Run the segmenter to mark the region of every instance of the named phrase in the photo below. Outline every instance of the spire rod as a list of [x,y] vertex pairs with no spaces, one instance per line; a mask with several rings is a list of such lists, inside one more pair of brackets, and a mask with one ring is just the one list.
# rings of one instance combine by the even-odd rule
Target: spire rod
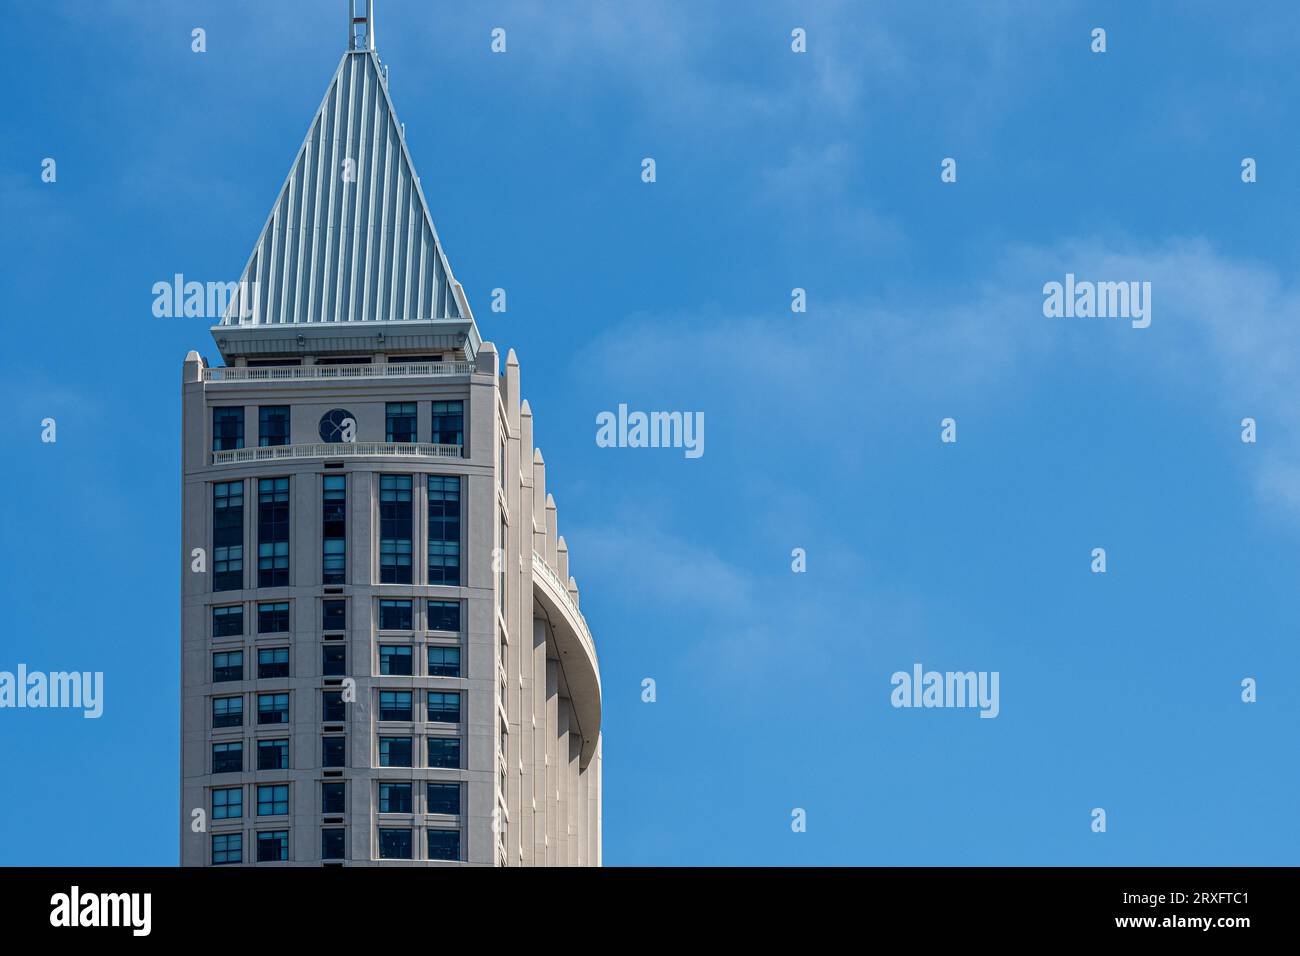
[[374,0],[349,0],[349,43],[348,47],[349,51],[362,50],[375,51],[374,16]]

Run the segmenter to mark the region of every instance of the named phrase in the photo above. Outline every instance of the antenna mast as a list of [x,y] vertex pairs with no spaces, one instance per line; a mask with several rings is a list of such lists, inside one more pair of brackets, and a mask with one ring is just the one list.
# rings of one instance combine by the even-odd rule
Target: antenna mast
[[374,19],[374,0],[349,0],[349,51],[364,50],[375,51]]

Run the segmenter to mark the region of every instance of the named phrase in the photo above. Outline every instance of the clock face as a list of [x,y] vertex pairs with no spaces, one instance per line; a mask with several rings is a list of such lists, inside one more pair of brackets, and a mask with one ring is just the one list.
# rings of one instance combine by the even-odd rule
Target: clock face
[[329,443],[350,443],[355,441],[355,419],[349,411],[341,409],[332,409],[321,417],[319,427],[319,433],[322,440]]

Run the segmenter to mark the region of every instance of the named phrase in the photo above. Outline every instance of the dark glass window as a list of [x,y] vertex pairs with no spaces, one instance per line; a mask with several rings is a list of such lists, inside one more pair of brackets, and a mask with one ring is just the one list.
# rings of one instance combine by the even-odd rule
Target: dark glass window
[[427,830],[428,838],[428,860],[445,860],[456,861],[460,860],[460,832],[456,830],[431,829]]
[[258,649],[258,679],[286,678],[290,676],[289,667],[289,648],[282,648]]
[[460,647],[429,646],[427,650],[428,660],[428,672],[430,676],[460,677]]
[[213,744],[212,750],[213,756],[213,773],[243,772],[242,760],[243,746],[242,742],[225,743]]
[[276,740],[261,740],[257,741],[258,770],[275,770],[288,769],[288,739],[278,739]]
[[324,584],[341,584],[345,582],[346,572],[346,478],[342,475],[328,475],[323,478],[322,546],[323,550],[322,580]]
[[411,737],[380,737],[380,767],[412,767]]
[[289,478],[258,479],[258,587],[288,586],[289,579]]
[[345,738],[340,736],[322,737],[322,766],[326,768],[336,768],[345,766]]
[[344,676],[346,672],[346,645],[341,644],[328,644],[322,645],[322,672],[324,676]]
[[460,739],[453,737],[429,737],[427,740],[428,768],[460,769]]
[[212,839],[212,847],[213,865],[219,865],[237,863],[242,863],[242,833],[232,833],[230,834],[213,834]]
[[345,828],[323,828],[322,832],[321,855],[323,860],[345,859]]
[[460,694],[456,692],[443,692],[429,691],[427,699],[427,719],[431,722],[442,722],[455,723],[459,722],[461,717]]
[[379,828],[379,855],[381,859],[412,859],[412,843],[411,830],[407,828]]
[[286,815],[288,811],[288,785],[277,784],[275,785],[258,785],[257,790],[257,815]]
[[412,787],[410,783],[385,783],[381,782],[379,786],[379,812],[393,812],[408,813],[412,812]]
[[507,573],[505,556],[508,552],[508,527],[504,511],[502,511],[499,518],[498,555],[494,555],[494,563],[497,567],[497,597],[498,609],[504,619],[507,613]]
[[380,671],[381,675],[409,676],[413,674],[412,661],[412,648],[408,645],[381,645],[379,651]]
[[259,446],[264,447],[288,445],[290,441],[290,415],[288,406],[262,406],[259,410]]
[[457,783],[427,783],[426,812],[433,814],[459,814],[461,810],[461,785]]
[[463,445],[463,401],[436,401],[432,403],[432,431],[431,440],[433,444]]
[[428,571],[430,584],[460,585],[460,479],[454,476],[428,476]]
[[346,706],[343,700],[341,691],[322,691],[323,722],[343,722],[346,718]]
[[213,451],[220,451],[244,448],[244,407],[223,407],[213,409]]
[[408,721],[412,719],[412,691],[380,691],[379,719],[386,721]]
[[381,600],[379,628],[383,630],[401,630],[408,631],[413,629],[413,621],[412,602],[408,600]]
[[242,802],[243,792],[242,788],[226,788],[212,790],[212,819],[233,819],[242,818]]
[[213,483],[213,591],[238,590],[243,588],[243,520],[244,486],[242,481]]
[[382,583],[412,583],[412,480],[410,476],[396,475],[380,475],[380,578]]
[[258,634],[289,632],[289,602],[277,602],[258,604]]
[[217,607],[212,608],[213,628],[213,638],[242,635],[243,631],[243,606],[238,604],[233,606]]
[[242,726],[243,708],[243,697],[221,697],[213,698],[213,728],[235,727]]
[[230,652],[219,652],[213,654],[213,682],[243,681],[243,651],[232,651]]
[[346,630],[346,600],[325,600],[323,604],[323,630],[329,632]]
[[417,441],[416,432],[416,403],[386,403],[386,441],[390,443],[413,443]]
[[346,784],[342,782],[323,782],[322,787],[322,814],[340,814],[345,812],[345,806]]
[[427,608],[428,621],[426,629],[458,632],[460,629],[460,601],[439,601],[429,600]]
[[284,693],[258,695],[258,725],[271,724],[281,724],[289,722],[289,695]]
[[284,861],[288,859],[288,836],[287,831],[264,831],[257,833],[257,862],[263,862]]

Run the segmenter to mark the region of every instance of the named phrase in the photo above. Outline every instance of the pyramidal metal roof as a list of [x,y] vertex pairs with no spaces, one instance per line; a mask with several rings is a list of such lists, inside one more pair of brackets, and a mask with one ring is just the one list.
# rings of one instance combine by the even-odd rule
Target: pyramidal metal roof
[[357,324],[437,322],[445,334],[461,330],[469,355],[478,349],[479,339],[467,301],[446,260],[387,88],[386,73],[372,49],[351,49],[344,54],[247,263],[221,323],[212,329],[224,353],[232,336],[244,342],[237,352],[252,352],[248,332],[311,332],[314,340],[330,335],[329,326],[341,337],[356,334]]

